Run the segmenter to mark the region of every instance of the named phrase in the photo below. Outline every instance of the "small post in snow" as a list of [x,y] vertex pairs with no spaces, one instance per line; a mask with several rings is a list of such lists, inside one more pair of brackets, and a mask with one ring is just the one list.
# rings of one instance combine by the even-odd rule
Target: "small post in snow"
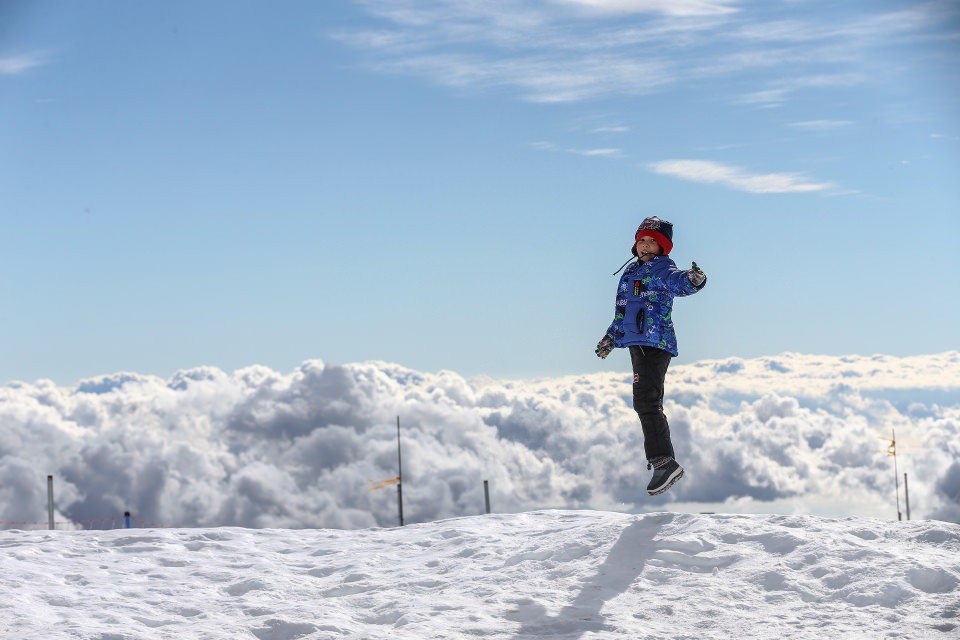
[[485,498],[485,510],[486,514],[490,514],[491,510],[489,490],[489,484],[487,480],[484,480],[483,482]]
[[47,475],[47,482],[48,506],[48,514],[49,530],[55,530],[54,507],[53,475]]
[[128,529],[131,528],[131,512],[129,511],[125,511],[124,514],[124,528]]
[[908,479],[906,471],[903,475],[904,479],[905,500],[906,506],[906,515],[908,522],[910,519],[910,509],[908,487]]

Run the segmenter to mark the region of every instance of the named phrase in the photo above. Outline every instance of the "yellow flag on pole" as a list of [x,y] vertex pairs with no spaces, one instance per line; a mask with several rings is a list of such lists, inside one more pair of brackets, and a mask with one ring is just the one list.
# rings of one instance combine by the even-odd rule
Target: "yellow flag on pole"
[[401,480],[400,476],[397,476],[383,480],[377,482],[368,489],[370,491],[374,491],[388,487],[397,484],[399,484]]

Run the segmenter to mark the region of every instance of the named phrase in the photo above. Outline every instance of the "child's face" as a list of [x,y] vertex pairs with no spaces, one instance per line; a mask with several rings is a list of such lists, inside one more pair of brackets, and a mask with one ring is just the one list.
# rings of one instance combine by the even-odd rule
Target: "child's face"
[[647,262],[655,256],[661,254],[662,250],[659,244],[652,237],[644,236],[637,241],[635,246],[637,254],[642,262]]

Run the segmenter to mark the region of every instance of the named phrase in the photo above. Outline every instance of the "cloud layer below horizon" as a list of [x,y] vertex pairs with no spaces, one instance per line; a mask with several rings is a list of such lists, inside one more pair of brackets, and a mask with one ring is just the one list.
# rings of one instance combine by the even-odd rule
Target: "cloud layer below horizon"
[[531,381],[469,380],[453,372],[423,373],[382,361],[337,366],[309,360],[287,375],[257,365],[228,374],[211,366],[181,371],[170,379],[129,373],[101,376],[66,389],[48,381],[0,386],[0,526],[46,519],[46,474],[55,475],[58,518],[81,522],[102,520],[130,510],[138,520],[172,526],[312,527],[351,528],[394,525],[398,517],[394,487],[371,491],[373,485],[397,476],[397,416],[401,416],[404,516],[411,523],[483,512],[483,479],[490,482],[493,510],[505,512],[555,507],[645,511],[664,510],[802,513],[833,516],[896,517],[893,461],[885,454],[895,428],[900,476],[908,472],[912,517],[960,521],[960,351],[906,358],[785,354],[768,358],[712,360],[671,367],[665,407],[686,477],[664,496],[649,499],[643,489],[648,479],[639,422],[631,407],[629,375],[606,373]]

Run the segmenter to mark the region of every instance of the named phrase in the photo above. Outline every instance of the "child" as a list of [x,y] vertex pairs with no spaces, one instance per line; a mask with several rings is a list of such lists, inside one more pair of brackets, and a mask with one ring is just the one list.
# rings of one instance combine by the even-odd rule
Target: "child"
[[644,447],[649,469],[655,470],[647,489],[649,495],[657,495],[669,489],[683,474],[683,468],[676,462],[668,423],[663,411],[664,381],[671,358],[678,355],[676,337],[671,317],[673,297],[692,295],[705,286],[706,277],[695,262],[690,270],[680,270],[668,255],[672,249],[673,225],[655,216],[644,219],[636,233],[632,253],[638,260],[628,266],[620,279],[616,297],[616,316],[595,349],[599,358],[606,358],[615,347],[628,347],[633,367],[633,406],[640,419],[644,436]]

